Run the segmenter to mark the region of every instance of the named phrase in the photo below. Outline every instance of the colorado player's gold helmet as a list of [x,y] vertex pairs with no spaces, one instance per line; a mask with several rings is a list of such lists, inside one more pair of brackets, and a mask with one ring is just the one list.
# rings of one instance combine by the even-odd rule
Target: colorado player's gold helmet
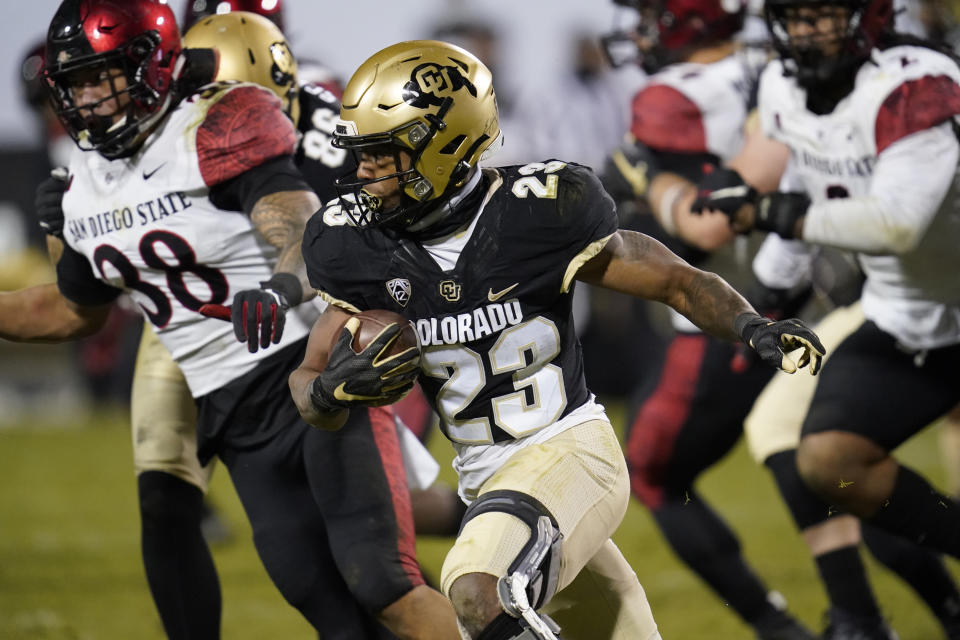
[[[481,156],[500,136],[498,112],[490,71],[474,55],[459,47],[440,41],[422,40],[397,43],[376,53],[363,63],[348,82],[342,99],[341,118],[336,127],[333,144],[357,153],[393,154],[398,172],[375,180],[398,179],[403,195],[403,204],[386,212],[380,200],[363,189],[373,181],[356,180],[354,176],[345,176],[336,181],[341,194],[352,193],[354,202],[343,208],[358,226],[386,225],[396,229],[407,228],[446,200],[467,181]],[[402,170],[400,150],[412,157],[409,169]]]
[[188,49],[211,49],[216,52],[217,62],[215,81],[242,81],[254,83],[271,90],[282,100],[284,110],[296,124],[299,114],[297,63],[282,32],[270,19],[244,10],[228,13],[211,15],[200,20],[188,30],[183,39],[183,46]]

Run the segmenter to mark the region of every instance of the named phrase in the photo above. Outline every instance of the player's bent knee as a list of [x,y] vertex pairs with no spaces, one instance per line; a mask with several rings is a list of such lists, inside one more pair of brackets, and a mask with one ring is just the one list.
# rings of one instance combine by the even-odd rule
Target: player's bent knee
[[796,459],[797,469],[801,477],[810,488],[823,495],[832,495],[834,487],[834,480],[842,469],[838,469],[835,445],[830,434],[826,433],[807,435],[802,439],[797,450]]
[[171,474],[158,471],[143,472],[138,478],[138,499],[142,526],[145,532],[160,531],[182,531],[188,527],[199,531],[202,517],[202,492],[195,486]]
[[[473,518],[484,513],[503,512],[515,516],[530,528],[530,537],[498,584],[498,592],[502,601],[510,589],[523,589],[530,607],[537,608],[546,604],[556,591],[560,565],[560,554],[562,537],[555,518],[544,505],[532,497],[517,491],[499,490],[485,493],[469,507],[465,514],[461,528]],[[504,603],[505,610],[510,611],[509,603]],[[510,586],[504,586],[505,582],[509,582]]]
[[559,629],[545,615],[540,619],[550,622],[548,627],[550,635],[546,635],[530,626],[524,619],[515,618],[506,613],[501,613],[482,630],[479,634],[474,636],[474,640],[559,640],[557,633]]
[[[529,631],[531,635],[502,635],[511,631],[509,621],[499,615],[492,620],[489,593],[492,576],[481,574],[468,574],[460,577],[451,585],[450,596],[464,626],[475,636],[480,630],[480,637],[499,638],[525,638],[550,640],[556,637],[557,627],[548,617],[538,614],[536,610],[549,602],[557,589],[562,539],[556,519],[542,503],[527,495],[513,490],[499,490],[485,493],[467,509],[462,526],[481,514],[495,512],[507,513],[522,521],[530,530],[529,538],[507,570],[506,574],[496,579],[496,594],[499,605],[508,617],[518,621],[520,632]],[[489,625],[495,626],[488,632]]]
[[489,574],[477,573],[470,573],[459,577],[453,583],[450,588],[449,598],[462,625],[474,637],[494,619],[503,612],[497,594],[497,577]]
[[317,593],[324,589],[325,578],[318,569],[318,563],[306,561],[294,565],[289,560],[289,541],[292,537],[280,527],[266,527],[254,530],[254,545],[264,567],[277,589],[288,603],[306,615],[308,604],[315,601]]

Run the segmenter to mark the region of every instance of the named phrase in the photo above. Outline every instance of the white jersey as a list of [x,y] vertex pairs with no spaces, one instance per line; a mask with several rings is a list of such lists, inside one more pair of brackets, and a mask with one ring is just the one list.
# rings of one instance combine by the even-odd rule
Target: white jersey
[[960,112],[960,70],[948,56],[917,46],[899,46],[875,52],[856,74],[854,88],[829,114],[817,115],[807,109],[805,92],[792,77],[784,76],[782,62],[773,60],[762,74],[759,92],[759,113],[765,134],[791,147],[790,177],[812,200],[805,220],[803,241],[857,251],[867,280],[862,297],[864,315],[910,349],[927,349],[960,342],[960,209],[956,200],[957,187],[956,168],[960,149],[950,121]]
[[257,287],[271,276],[279,252],[257,233],[245,212],[221,210],[210,201],[210,188],[240,174],[270,158],[293,153],[294,130],[272,93],[253,85],[237,84],[210,89],[179,103],[134,156],[110,161],[97,153],[75,150],[69,162],[70,183],[63,199],[66,244],[89,261],[94,276],[109,285],[129,293],[181,369],[195,398],[207,394],[253,369],[259,361],[306,335],[309,327],[294,313],[287,314],[282,343],[252,354],[235,338],[231,323],[202,316],[197,310],[204,303],[229,304],[236,292]]
[[752,49],[744,49],[711,64],[687,63],[673,64],[651,76],[648,84],[633,98],[633,117],[631,132],[635,139],[658,151],[713,155],[721,161],[728,161],[738,153],[744,142],[744,126],[752,104],[758,77],[767,59]]
[[[698,170],[709,155],[718,163],[727,162],[739,152],[744,142],[744,127],[750,111],[759,75],[768,58],[754,49],[744,49],[710,64],[682,63],[670,65],[650,77],[649,82],[633,99],[631,134],[639,141],[656,150],[693,155]],[[670,316],[673,329],[686,333],[699,333],[700,329],[686,317],[671,309]]]

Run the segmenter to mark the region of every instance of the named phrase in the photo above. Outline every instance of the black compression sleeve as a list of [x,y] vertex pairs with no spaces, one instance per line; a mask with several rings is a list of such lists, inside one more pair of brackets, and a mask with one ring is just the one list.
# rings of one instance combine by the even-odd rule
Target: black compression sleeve
[[249,214],[258,200],[264,196],[283,191],[312,190],[294,163],[293,156],[279,156],[250,169],[226,182],[213,186],[210,190],[210,200],[217,208],[230,211],[243,211]]

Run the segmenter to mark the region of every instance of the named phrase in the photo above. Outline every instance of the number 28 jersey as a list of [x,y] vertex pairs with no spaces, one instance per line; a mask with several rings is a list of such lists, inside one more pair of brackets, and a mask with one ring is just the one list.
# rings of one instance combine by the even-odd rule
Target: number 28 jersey
[[524,438],[560,420],[591,399],[583,378],[582,356],[570,313],[575,271],[602,248],[618,226],[613,203],[589,168],[555,161],[485,170],[467,200],[476,199],[477,213],[466,232],[468,239],[453,243],[448,263],[442,266],[424,245],[407,238],[394,238],[378,229],[355,228],[336,202],[314,216],[308,224],[303,249],[311,283],[327,301],[349,311],[389,308],[414,322],[422,348],[420,384],[441,419],[441,427],[449,439],[460,444],[486,444]]
[[[232,324],[202,316],[197,310],[205,303],[229,304],[237,291],[254,288],[269,278],[277,259],[277,250],[263,239],[244,212],[219,209],[210,199],[211,188],[271,159],[294,153],[295,130],[273,94],[252,84],[215,85],[180,102],[132,157],[109,160],[96,153],[74,150],[69,166],[70,177],[63,201],[67,250],[57,270],[61,293],[78,304],[105,304],[125,290],[137,304],[183,372],[194,397],[202,396],[253,369],[259,360],[276,352],[276,347],[252,354],[233,335]],[[305,336],[309,329],[294,313],[288,313],[281,348]]]

